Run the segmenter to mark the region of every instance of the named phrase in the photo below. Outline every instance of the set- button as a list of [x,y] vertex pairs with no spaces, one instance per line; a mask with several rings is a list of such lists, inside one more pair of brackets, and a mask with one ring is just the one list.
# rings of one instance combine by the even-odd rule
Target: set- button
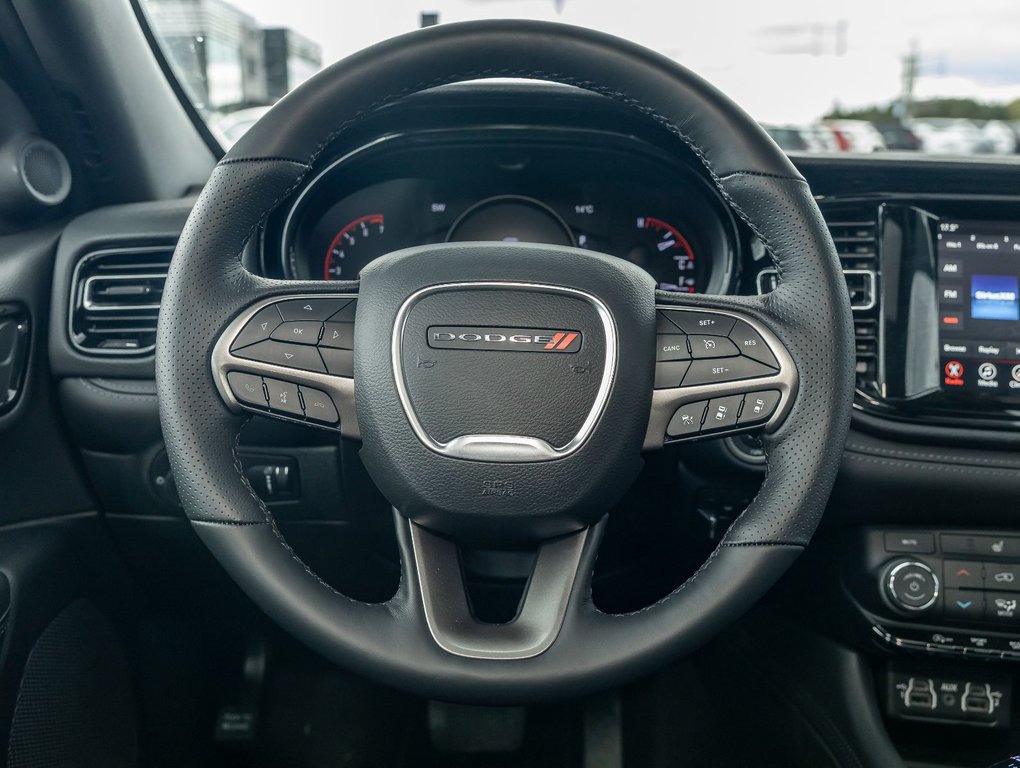
[[750,324],[736,318],[712,312],[661,310],[657,312],[655,389],[663,389],[738,381],[773,375],[778,371],[779,364],[774,354],[762,337]]
[[227,375],[227,382],[230,389],[239,402],[250,407],[300,420],[307,420],[326,425],[336,426],[339,422],[339,416],[334,403],[328,394],[317,389],[274,378],[260,376],[238,371],[230,371]]
[[284,299],[259,310],[244,326],[231,344],[231,353],[238,357],[265,363],[312,372],[348,377],[353,377],[354,320],[356,310],[356,300],[344,298]]
[[781,394],[776,390],[765,390],[742,395],[742,394],[689,403],[677,408],[666,429],[667,438],[677,439],[763,423],[769,419],[780,402]]

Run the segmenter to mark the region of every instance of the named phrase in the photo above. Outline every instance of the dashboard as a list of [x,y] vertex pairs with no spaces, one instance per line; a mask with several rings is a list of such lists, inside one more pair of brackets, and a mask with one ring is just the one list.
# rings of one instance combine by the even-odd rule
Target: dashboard
[[695,170],[635,139],[591,132],[552,129],[529,131],[495,127],[479,132],[436,131],[412,136],[388,136],[330,162],[304,187],[293,203],[269,222],[262,244],[264,263],[291,279],[354,280],[368,263],[386,253],[423,244],[456,241],[512,241],[572,246],[610,254],[636,263],[651,274],[662,291],[722,293],[730,288],[741,249],[737,224],[713,187]]

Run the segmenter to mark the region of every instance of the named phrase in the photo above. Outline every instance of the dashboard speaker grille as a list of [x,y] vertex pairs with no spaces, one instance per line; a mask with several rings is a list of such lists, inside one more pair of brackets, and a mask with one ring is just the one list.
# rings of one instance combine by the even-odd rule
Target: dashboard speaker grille
[[156,325],[162,294],[173,249],[172,245],[115,248],[93,251],[83,256],[75,269],[70,300],[69,329],[72,343],[80,352],[90,355],[143,355],[151,353],[155,346]]

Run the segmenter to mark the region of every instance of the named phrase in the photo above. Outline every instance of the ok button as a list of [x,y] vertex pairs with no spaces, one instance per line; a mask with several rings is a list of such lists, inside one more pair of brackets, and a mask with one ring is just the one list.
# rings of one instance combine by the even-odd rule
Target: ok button
[[271,338],[278,341],[310,345],[315,345],[318,341],[322,326],[322,322],[306,321],[283,322],[272,334]]

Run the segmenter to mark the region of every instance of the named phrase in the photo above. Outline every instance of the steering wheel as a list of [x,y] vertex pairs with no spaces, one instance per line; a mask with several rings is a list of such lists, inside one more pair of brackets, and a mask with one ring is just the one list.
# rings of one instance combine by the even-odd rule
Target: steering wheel
[[[328,68],[280,101],[220,161],[194,207],[173,256],[159,319],[156,372],[163,433],[184,508],[200,538],[253,601],[291,633],[327,658],[393,685],[436,698],[497,703],[576,694],[621,683],[698,647],[760,599],[807,545],[827,502],[849,424],[854,356],[851,312],[838,257],[808,186],[784,154],[744,112],[706,82],[664,57],[612,36],[557,24],[495,21],[438,26],[381,43]],[[766,246],[781,279],[776,290],[762,297],[687,296],[657,292],[650,276],[625,260],[567,247],[506,243],[439,243],[391,253],[370,264],[358,283],[292,282],[256,277],[241,266],[240,253],[269,213],[303,183],[322,153],[364,116],[396,100],[441,84],[496,77],[540,79],[576,86],[615,99],[671,132],[695,154],[726,201]],[[675,439],[701,438],[754,428],[762,431],[768,472],[760,491],[699,570],[668,596],[634,614],[603,614],[592,602],[590,580],[606,515],[641,470],[642,454]],[[361,456],[373,480],[392,504],[401,560],[400,587],[385,603],[367,604],[339,593],[313,573],[285,543],[268,509],[247,483],[235,452],[240,426],[251,411],[328,429],[362,441]],[[458,559],[458,543],[481,541],[496,547],[530,542],[538,553],[518,615],[506,624],[483,623],[472,614]]]

